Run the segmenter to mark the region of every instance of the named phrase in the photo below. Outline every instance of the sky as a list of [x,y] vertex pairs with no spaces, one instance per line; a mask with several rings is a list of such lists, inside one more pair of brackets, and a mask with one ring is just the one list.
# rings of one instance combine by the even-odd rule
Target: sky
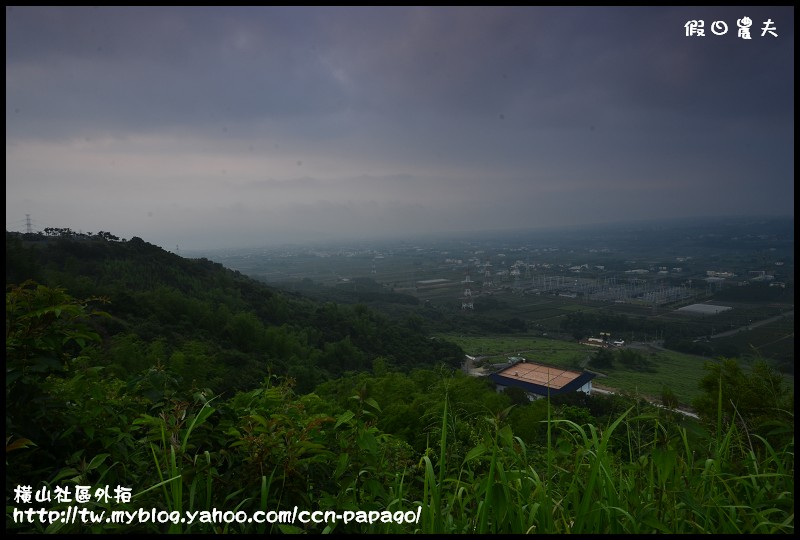
[[[794,7],[766,7],[17,7],[6,7],[6,229],[20,231],[64,227],[83,232],[107,231],[125,239],[136,236],[167,249],[207,249],[509,229],[568,227],[639,220],[719,216],[792,216],[794,211]],[[687,36],[686,23],[703,20],[703,35]],[[749,21],[750,40],[738,37],[739,23]]]

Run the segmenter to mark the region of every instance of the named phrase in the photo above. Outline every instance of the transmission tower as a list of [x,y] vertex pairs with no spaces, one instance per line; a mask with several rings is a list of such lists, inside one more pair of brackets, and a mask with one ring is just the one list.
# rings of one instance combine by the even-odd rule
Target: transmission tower
[[520,277],[521,274],[519,268],[519,266],[516,262],[511,268],[510,274],[513,279],[513,289],[516,293],[521,288]]
[[32,230],[32,226],[30,216],[30,214],[26,214],[26,233],[30,235],[33,231]]
[[462,299],[462,310],[469,309],[474,309],[471,289],[470,287],[473,282],[470,278],[469,269],[468,265],[467,268],[465,278],[462,282],[464,285],[464,289]]
[[487,289],[493,287],[492,274],[492,270],[491,272],[492,265],[488,257],[484,267],[484,278],[482,284],[482,289]]

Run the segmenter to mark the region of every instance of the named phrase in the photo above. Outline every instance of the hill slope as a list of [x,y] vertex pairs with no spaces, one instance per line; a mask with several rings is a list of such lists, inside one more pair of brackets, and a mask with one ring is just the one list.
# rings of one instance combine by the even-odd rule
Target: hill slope
[[75,298],[102,296],[110,302],[105,308],[111,316],[98,331],[105,337],[102,363],[128,375],[159,364],[170,368],[182,384],[221,391],[253,388],[268,374],[292,376],[299,392],[310,391],[319,383],[352,370],[369,370],[377,357],[400,369],[443,364],[458,368],[464,353],[458,346],[434,339],[412,318],[393,320],[362,305],[341,305],[333,302],[317,303],[296,293],[279,291],[206,259],[185,259],[135,237],[127,241],[115,240],[112,234],[87,236],[61,232],[58,236],[6,234],[6,285],[18,284],[30,279],[49,286],[62,288]]

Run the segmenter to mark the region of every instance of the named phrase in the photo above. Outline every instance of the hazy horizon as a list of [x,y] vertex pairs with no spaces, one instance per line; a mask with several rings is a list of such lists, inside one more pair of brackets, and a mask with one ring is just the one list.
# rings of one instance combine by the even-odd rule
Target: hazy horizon
[[410,235],[343,236],[326,240],[316,240],[238,245],[228,245],[215,247],[191,249],[180,249],[184,254],[197,254],[228,251],[235,252],[251,250],[289,248],[341,248],[348,245],[354,246],[358,245],[375,247],[384,244],[412,244],[427,245],[442,242],[468,242],[472,243],[497,242],[509,243],[520,241],[525,242],[549,240],[555,243],[567,239],[613,236],[625,232],[674,231],[688,228],[701,234],[707,233],[707,227],[739,227],[751,224],[755,226],[767,223],[771,227],[783,222],[791,222],[790,234],[794,231],[793,216],[696,216],[687,218],[631,220],[627,221],[572,225],[568,226],[502,229],[467,230],[444,233],[433,233]]
[[[376,234],[369,236],[333,236],[327,239],[276,240],[272,242],[209,244],[202,247],[169,246],[160,244],[152,239],[135,234],[126,236],[101,228],[96,231],[86,231],[61,224],[55,227],[68,229],[77,234],[97,233],[103,230],[116,236],[123,242],[135,237],[173,253],[177,252],[190,256],[216,252],[290,248],[341,248],[348,245],[369,245],[374,247],[381,244],[428,244],[442,242],[514,242],[523,237],[525,241],[542,240],[542,234],[549,240],[558,241],[567,238],[574,239],[576,234],[583,238],[611,235],[622,232],[673,231],[690,227],[702,233],[705,227],[727,226],[758,225],[766,223],[773,225],[784,221],[792,223],[791,230],[793,234],[793,215],[779,216],[698,216],[683,218],[646,219],[600,223],[523,228],[468,230],[387,235]],[[19,227],[9,232],[24,233],[26,227]],[[43,230],[31,229],[35,233],[43,233]]]
[[[15,7],[6,7],[6,229],[24,232],[29,215],[34,231],[54,226],[140,238],[169,250],[194,250],[456,234],[460,232],[560,228],[656,220],[716,217],[794,217],[794,7]],[[705,36],[686,36],[686,22],[705,20]],[[737,22],[750,18],[750,41],[737,37]],[[722,36],[711,21],[724,21],[730,29]]]

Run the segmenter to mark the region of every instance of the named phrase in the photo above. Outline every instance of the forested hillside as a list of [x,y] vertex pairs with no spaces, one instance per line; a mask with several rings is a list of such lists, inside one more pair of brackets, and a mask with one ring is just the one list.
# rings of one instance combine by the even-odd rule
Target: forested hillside
[[157,364],[168,368],[183,387],[209,388],[221,393],[254,388],[269,374],[292,377],[299,392],[311,391],[317,384],[352,370],[369,370],[377,357],[403,370],[443,364],[458,368],[464,355],[458,346],[432,339],[415,318],[394,321],[359,304],[319,303],[276,290],[205,259],[187,260],[135,237],[128,241],[110,240],[105,236],[86,237],[68,234],[49,236],[7,234],[7,285],[31,279],[52,287],[61,287],[76,298],[99,297],[107,301],[103,309],[112,316],[102,324],[103,343],[96,363],[113,367],[117,375],[129,376]]
[[[7,235],[6,310],[6,464],[7,530],[15,532],[274,533],[280,532],[471,533],[792,533],[794,522],[793,398],[766,365],[744,374],[733,359],[713,364],[703,380],[703,419],[698,422],[630,396],[572,396],[531,402],[520,392],[499,393],[484,380],[466,376],[458,368],[464,353],[455,345],[431,338],[418,317],[391,319],[360,304],[320,303],[266,286],[207,260],[186,260],[137,238],[125,241],[106,233],[88,236],[60,230],[50,235]],[[80,506],[98,512],[152,510],[164,520],[136,518],[124,523],[47,520],[76,505],[55,493],[76,495],[80,485],[93,495]],[[251,521],[254,513],[296,510],[354,512],[351,522]],[[94,495],[104,486],[130,489],[131,500],[102,500]],[[182,516],[228,511],[230,520],[182,521]],[[15,511],[40,508],[47,512],[26,522]],[[420,519],[400,523],[396,513],[418,514]]]

